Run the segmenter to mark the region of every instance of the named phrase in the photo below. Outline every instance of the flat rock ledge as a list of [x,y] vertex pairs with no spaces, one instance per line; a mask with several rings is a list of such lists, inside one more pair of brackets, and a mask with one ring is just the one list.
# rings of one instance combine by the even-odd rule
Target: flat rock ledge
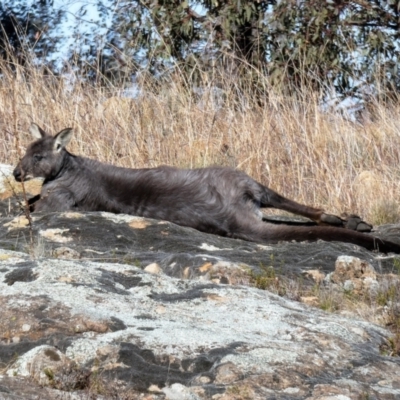
[[0,398],[86,399],[89,391],[99,390],[96,398],[213,399],[400,399],[400,358],[382,356],[380,347],[390,335],[386,330],[369,323],[323,312],[255,288],[210,283],[199,280],[182,280],[161,274],[148,273],[137,267],[121,264],[77,260],[43,259],[32,260],[24,253],[2,250],[0,254],[0,299],[2,326],[0,352],[2,374],[0,378]]

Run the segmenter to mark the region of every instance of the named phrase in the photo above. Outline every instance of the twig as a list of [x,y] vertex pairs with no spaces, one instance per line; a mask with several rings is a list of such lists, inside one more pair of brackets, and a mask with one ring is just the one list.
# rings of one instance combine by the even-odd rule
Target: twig
[[[18,71],[15,76],[12,80],[12,110],[13,130],[12,134],[15,139],[15,144],[19,160],[23,159],[22,158],[19,136],[17,126],[16,98],[16,79]],[[28,199],[27,198],[24,182],[22,178],[21,182],[23,197],[25,203],[24,212],[25,210],[25,215],[28,221],[30,239],[29,244],[31,257],[33,257],[34,242],[33,241],[33,222],[31,216]]]

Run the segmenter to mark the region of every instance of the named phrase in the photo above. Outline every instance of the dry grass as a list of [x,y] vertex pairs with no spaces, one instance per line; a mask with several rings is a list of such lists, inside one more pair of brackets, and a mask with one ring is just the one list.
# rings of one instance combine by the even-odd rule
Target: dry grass
[[[186,167],[200,167],[217,164],[230,166],[244,170],[256,179],[288,197],[307,204],[318,206],[335,213],[356,212],[372,223],[395,222],[398,218],[396,205],[400,195],[399,177],[400,153],[400,130],[397,120],[400,109],[400,103],[389,105],[381,103],[371,104],[371,111],[362,123],[351,122],[337,114],[321,111],[319,96],[305,91],[294,98],[289,98],[265,84],[265,94],[268,98],[267,106],[259,107],[249,94],[242,93],[238,101],[236,84],[233,78],[224,77],[220,96],[213,95],[215,83],[204,77],[203,94],[191,97],[179,74],[167,83],[155,87],[145,80],[140,84],[142,94],[134,99],[122,98],[120,88],[112,87],[107,89],[79,84],[73,85],[29,67],[29,75],[20,67],[15,74],[3,65],[3,74],[0,84],[1,135],[0,140],[1,163],[14,164],[18,161],[17,134],[22,147],[32,141],[26,133],[31,122],[36,122],[52,133],[71,125],[75,130],[75,136],[69,148],[72,152],[122,166],[133,167],[151,167],[164,164]],[[13,114],[13,100],[16,108],[17,122]]]

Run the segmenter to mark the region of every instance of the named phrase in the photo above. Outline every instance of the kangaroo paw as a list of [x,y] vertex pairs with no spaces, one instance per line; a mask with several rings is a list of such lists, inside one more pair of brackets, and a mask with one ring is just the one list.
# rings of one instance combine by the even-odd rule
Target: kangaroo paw
[[342,227],[344,226],[344,220],[341,218],[337,216],[329,214],[323,213],[322,212],[320,219],[320,223],[330,225]]
[[372,226],[364,221],[358,216],[353,214],[349,215],[343,215],[340,217],[334,215],[323,213],[320,219],[320,223],[334,226],[343,227],[347,229],[354,230],[360,232],[369,232],[372,230]]
[[361,232],[371,232],[373,226],[362,220],[359,216],[352,214],[348,215],[343,215],[344,223],[344,227],[348,229],[355,230]]

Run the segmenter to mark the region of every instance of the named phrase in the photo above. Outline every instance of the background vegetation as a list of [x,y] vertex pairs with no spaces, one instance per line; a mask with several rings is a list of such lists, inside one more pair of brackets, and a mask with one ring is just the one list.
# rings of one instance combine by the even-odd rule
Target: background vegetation
[[[306,83],[315,90],[326,89],[334,90],[335,95],[350,95],[362,98],[369,95],[379,87],[382,94],[390,95],[400,88],[399,73],[400,1],[392,0],[335,0],[323,2],[316,0],[132,0],[97,0],[93,2],[46,0],[33,1],[3,0],[0,4],[0,23],[4,32],[0,37],[0,55],[7,60],[12,53],[18,62],[23,64],[28,53],[38,63],[60,74],[72,68],[87,80],[129,82],[140,71],[144,70],[159,79],[166,75],[170,76],[176,67],[193,84],[198,82],[200,72],[206,71],[211,74],[221,70],[235,75],[238,80],[257,92],[260,83],[259,72],[269,76],[271,85],[282,85],[286,88],[301,87]],[[76,23],[66,31],[65,27],[71,16],[72,9]],[[224,84],[217,79],[216,85]]]

